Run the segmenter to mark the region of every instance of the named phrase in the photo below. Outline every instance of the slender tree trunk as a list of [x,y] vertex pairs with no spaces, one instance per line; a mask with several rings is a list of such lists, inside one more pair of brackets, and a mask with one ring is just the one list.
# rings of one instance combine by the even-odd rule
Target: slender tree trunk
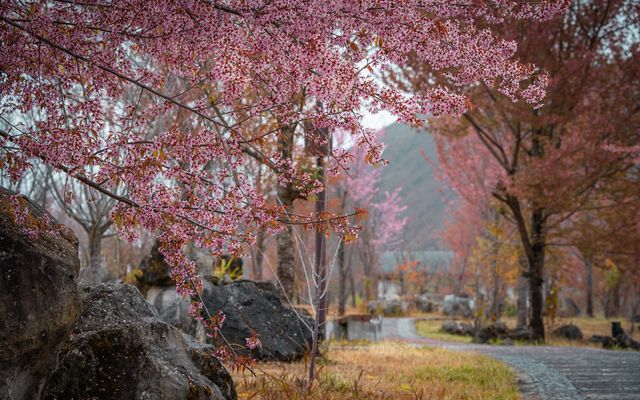
[[591,256],[588,255],[584,257],[585,271],[586,298],[586,312],[588,316],[592,318],[594,317],[593,294],[593,261]]
[[265,247],[264,243],[265,241],[265,234],[263,230],[260,230],[257,235],[256,242],[256,252],[254,260],[253,269],[253,279],[259,281],[263,280],[263,263]]
[[492,285],[492,292],[491,307],[490,316],[493,321],[499,321],[500,317],[500,295],[499,297],[500,289],[500,278],[499,278],[497,262],[494,260],[492,263],[493,270]]
[[498,260],[497,259],[499,252],[499,244],[496,238],[492,236],[491,240],[492,244],[492,260],[491,264],[492,268],[492,290],[491,299],[490,318],[494,321],[500,321],[501,311],[500,286],[501,282],[499,272]]
[[[316,317],[313,337],[312,350],[309,368],[308,383],[308,388],[312,387],[315,376],[315,367],[319,344],[326,336],[327,294],[327,289],[329,276],[326,268],[325,241],[325,235],[318,225],[315,232],[315,271],[316,293],[315,297],[316,309]],[[322,216],[326,210],[326,201],[327,185],[324,172],[324,159],[327,154],[329,149],[323,146],[312,137],[311,143],[313,146],[312,150],[316,155],[316,166],[319,179],[323,186],[322,191],[317,195],[316,204],[316,212],[318,216]],[[324,130],[319,130],[316,134],[321,134],[328,139],[328,131]]]
[[[527,305],[528,289],[528,285],[527,278],[523,274],[519,274],[517,281],[517,319],[516,328],[521,329],[526,327],[528,323],[528,309]],[[525,258],[520,259],[526,266],[527,262]]]
[[341,316],[345,315],[346,302],[348,297],[347,290],[347,282],[348,276],[346,263],[345,256],[345,251],[344,244],[341,239],[338,243],[337,263],[339,272],[338,287],[338,315]]
[[467,262],[466,258],[463,262],[462,267],[460,273],[459,273],[454,285],[454,294],[459,297],[462,292],[462,288],[465,272],[466,274]]
[[620,315],[620,282],[618,281],[609,291],[606,302],[605,307],[605,318],[611,318],[616,317]]
[[[263,280],[263,261],[265,246],[265,231],[261,228],[257,235],[255,249],[256,247],[255,256],[252,263],[253,269],[253,279],[257,281]],[[258,164],[258,169],[256,175],[256,193],[262,193],[262,165]]]
[[[353,270],[353,268],[349,268],[348,270],[351,299],[351,304],[354,309],[357,307],[357,298],[355,282]],[[349,264],[351,265],[351,261]]]
[[[326,318],[327,310],[327,292],[328,278],[326,269],[324,232],[317,228],[315,234],[315,259],[317,290],[316,296],[317,300],[317,319],[316,324],[318,328],[318,335],[316,341],[320,342],[325,339]],[[317,195],[316,206],[316,214],[321,215],[324,213],[326,206],[326,186],[324,178],[324,158],[319,156],[317,159],[317,167],[319,172],[320,180],[325,184],[325,188]]]
[[[276,235],[277,251],[278,258],[277,275],[281,285],[279,288],[283,293],[286,299],[293,303],[295,292],[294,253],[293,228],[291,224],[285,224],[285,228]],[[293,140],[293,129],[287,126],[282,128],[279,136],[278,145],[280,152],[282,158],[290,160],[292,156]],[[279,200],[284,208],[285,212],[292,213],[294,200],[296,197],[296,193],[291,183],[287,183],[285,186],[279,185],[277,193]]]

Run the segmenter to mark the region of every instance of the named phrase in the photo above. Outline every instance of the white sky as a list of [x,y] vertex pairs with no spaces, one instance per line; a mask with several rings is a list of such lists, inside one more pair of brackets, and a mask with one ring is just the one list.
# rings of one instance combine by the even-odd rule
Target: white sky
[[362,122],[365,127],[373,129],[381,129],[395,122],[398,119],[387,111],[383,111],[376,114],[372,114],[364,110],[364,116]]

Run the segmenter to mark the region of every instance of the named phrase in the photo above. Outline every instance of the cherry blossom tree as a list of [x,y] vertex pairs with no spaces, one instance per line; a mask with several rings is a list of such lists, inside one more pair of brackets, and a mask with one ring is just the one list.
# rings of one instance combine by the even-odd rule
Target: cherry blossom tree
[[[311,172],[297,167],[290,146],[309,123],[314,131],[343,129],[351,134],[356,147],[364,148],[368,163],[380,163],[381,148],[372,131],[361,126],[362,109],[373,113],[386,109],[405,122],[418,124],[420,115],[462,114],[469,105],[465,96],[441,84],[414,96],[382,84],[371,75],[403,63],[412,55],[443,72],[459,87],[482,81],[509,98],[539,104],[545,83],[534,66],[511,60],[517,46],[481,26],[500,23],[506,19],[548,19],[562,10],[568,1],[531,1],[501,0],[489,3],[473,1],[384,1],[304,0],[149,1],[137,0],[45,0],[30,2],[10,0],[0,3],[0,82],[0,137],[2,174],[17,181],[36,159],[117,201],[111,217],[122,237],[133,241],[140,227],[159,233],[160,250],[173,267],[179,293],[196,297],[200,287],[194,263],[184,257],[182,249],[189,241],[216,254],[239,253],[244,244],[252,245],[262,226],[274,235],[292,224],[312,224],[352,238],[354,233],[345,216],[294,215],[288,205],[268,202],[241,167],[250,156],[275,171],[281,186],[305,195],[319,191],[321,186]],[[217,332],[222,318],[194,303],[191,311]],[[180,123],[157,124],[152,135],[148,129],[158,117],[180,113]],[[252,128],[269,118],[278,122],[258,135]],[[346,164],[347,152],[333,151],[338,170]],[[38,117],[31,121],[24,116],[35,111]]]

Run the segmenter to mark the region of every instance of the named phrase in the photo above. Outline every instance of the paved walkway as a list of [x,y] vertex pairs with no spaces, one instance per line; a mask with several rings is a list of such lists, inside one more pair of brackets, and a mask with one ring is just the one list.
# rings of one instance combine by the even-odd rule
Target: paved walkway
[[556,400],[640,400],[640,352],[624,351],[614,351],[586,348],[539,346],[498,346],[444,342],[423,338],[416,333],[413,318],[385,318],[382,322],[382,338],[400,340],[421,345],[428,345],[444,347],[456,350],[466,350],[477,351],[508,363],[519,372],[519,385],[525,399]]

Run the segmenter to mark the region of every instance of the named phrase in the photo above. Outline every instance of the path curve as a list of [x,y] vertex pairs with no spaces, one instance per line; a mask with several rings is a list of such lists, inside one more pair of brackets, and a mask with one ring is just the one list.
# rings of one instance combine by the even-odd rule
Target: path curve
[[615,351],[587,348],[541,346],[503,346],[445,342],[424,338],[417,334],[415,327],[415,318],[384,318],[382,322],[381,335],[383,339],[396,340],[422,345],[438,346],[455,350],[475,351],[503,361],[514,367],[519,374],[519,385],[525,399],[558,400],[640,400],[640,352],[624,351]]

